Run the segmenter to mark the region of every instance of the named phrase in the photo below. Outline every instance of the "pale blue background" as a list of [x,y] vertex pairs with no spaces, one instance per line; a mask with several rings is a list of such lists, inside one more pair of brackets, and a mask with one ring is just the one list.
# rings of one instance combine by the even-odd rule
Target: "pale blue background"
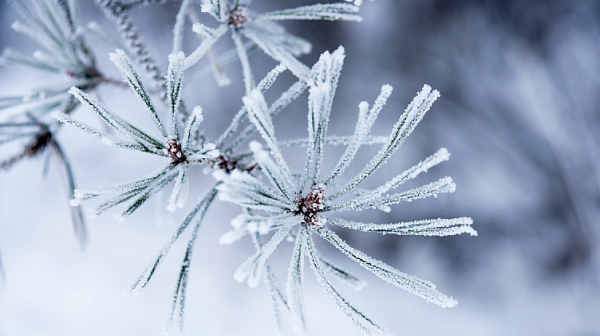
[[[389,1],[364,2],[362,23],[303,22],[285,23],[289,31],[314,42],[313,54],[301,58],[307,65],[315,62],[320,52],[345,45],[347,56],[331,121],[331,134],[351,133],[360,100],[373,101],[383,83],[396,88],[374,131],[383,136],[424,82],[441,91],[441,97],[419,127],[378,176],[368,182],[375,186],[444,146],[452,153],[451,159],[409,185],[422,185],[448,174],[459,186],[455,194],[398,205],[388,214],[367,211],[356,215],[363,220],[382,222],[458,216],[473,216],[479,237],[400,237],[342,231],[349,243],[406,272],[429,280],[461,303],[454,309],[441,309],[375,278],[323,243],[321,251],[364,278],[370,283],[362,292],[344,291],[365,312],[395,335],[600,335],[599,283],[600,135],[600,6],[594,1],[541,0],[479,1]],[[0,173],[0,250],[8,279],[0,293],[0,335],[161,335],[185,244],[178,244],[149,286],[139,297],[122,295],[170,236],[184,209],[167,221],[166,201],[156,200],[122,224],[109,215],[90,221],[90,245],[82,254],[71,232],[67,199],[55,165],[46,179],[42,177],[43,159],[34,159]],[[195,253],[188,290],[187,335],[269,335],[276,331],[265,286],[251,290],[233,280],[232,273],[254,250],[247,241],[224,247],[216,242],[238,209],[217,201],[205,221]],[[146,175],[163,161],[108,147],[70,128],[59,134],[82,188],[94,188]],[[187,73],[186,92],[188,104],[204,106],[206,133],[214,136],[224,128],[241,103],[242,85],[218,88],[211,77],[196,79]],[[306,287],[308,326],[313,335],[355,335],[358,330],[334,307],[311,274]],[[166,55],[171,47],[171,27],[179,2],[171,1],[162,9],[153,6],[134,11],[134,19],[150,49],[161,57],[159,64],[166,69]],[[58,78],[42,76],[29,70],[0,68],[0,95],[12,94]],[[8,28],[17,17],[6,1],[0,1],[0,46],[31,52],[38,46]],[[280,139],[301,137],[305,132],[306,98],[304,94],[276,123]],[[142,108],[130,93],[107,87],[99,92],[109,106],[127,116],[142,115]],[[107,57],[108,47],[92,39],[101,68],[114,77],[118,75]],[[97,20],[116,36],[113,26],[86,1],[82,1],[83,20]],[[251,57],[257,79],[275,64],[259,52]],[[283,285],[291,247],[285,246],[274,260]],[[198,169],[190,198],[192,202],[212,179]],[[255,1],[257,12],[270,6],[285,7],[279,1]],[[233,82],[242,83],[238,65],[226,69]],[[77,118],[97,122],[87,110],[79,110]],[[11,148],[0,147],[0,160],[12,154]],[[290,162],[302,162],[302,153],[290,153]],[[285,5],[296,6],[311,1],[286,1]],[[366,161],[376,150],[360,152]],[[189,38],[186,51],[193,49],[196,40]],[[217,51],[227,49],[227,43],[218,45]]]

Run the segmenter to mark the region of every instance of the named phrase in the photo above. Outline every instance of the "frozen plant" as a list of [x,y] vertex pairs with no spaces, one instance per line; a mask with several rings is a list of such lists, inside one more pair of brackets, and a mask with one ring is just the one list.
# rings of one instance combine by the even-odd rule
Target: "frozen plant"
[[[136,292],[146,287],[173,246],[186,231],[191,231],[175,288],[168,325],[182,331],[188,279],[195,243],[205,215],[216,198],[240,205],[244,213],[232,220],[233,229],[221,238],[221,243],[231,243],[247,235],[252,238],[256,253],[236,271],[234,278],[254,286],[264,277],[270,293],[279,330],[283,330],[278,301],[291,312],[294,329],[300,333],[305,331],[302,294],[305,258],[331,299],[367,334],[383,333],[382,329],[347,300],[329,281],[334,276],[357,290],[366,283],[317,254],[312,233],[321,237],[380,278],[442,307],[453,307],[456,301],[437,291],[432,283],[403,273],[347,245],[330,227],[344,227],[360,231],[404,235],[446,236],[464,233],[475,235],[470,218],[434,219],[386,224],[363,223],[340,218],[334,213],[370,209],[391,210],[391,205],[454,191],[455,185],[449,177],[404,192],[392,193],[397,187],[450,157],[444,148],[375,189],[362,188],[361,184],[381,167],[410,134],[440,94],[426,85],[400,117],[389,136],[373,136],[370,131],[392,91],[391,86],[385,85],[372,107],[366,102],[360,103],[356,128],[351,136],[326,136],[331,109],[344,58],[344,49],[323,53],[312,69],[297,59],[311,50],[310,42],[289,33],[276,21],[287,20],[335,20],[358,21],[359,0],[325,4],[315,4],[259,14],[250,9],[251,0],[182,0],[175,21],[166,75],[157,66],[160,56],[151,55],[128,13],[138,6],[166,2],[162,0],[97,0],[96,4],[115,22],[123,42],[114,41],[98,24],[81,25],[75,0],[32,0],[33,11],[21,0],[10,0],[28,21],[14,27],[38,40],[49,52],[35,52],[32,58],[8,49],[1,60],[8,64],[22,64],[49,72],[65,74],[68,80],[64,85],[48,85],[19,96],[0,98],[0,108],[20,108],[19,113],[0,120],[0,145],[28,139],[21,152],[1,162],[0,168],[7,169],[22,158],[34,157],[51,147],[61,163],[66,174],[76,230],[83,243],[85,236],[80,204],[101,201],[90,210],[92,218],[118,208],[115,217],[124,219],[142,207],[151,197],[173,185],[166,208],[173,212],[185,206],[190,186],[190,168],[212,171],[217,180],[204,190],[156,258],[134,283],[131,289]],[[161,157],[165,161],[149,175],[130,181],[94,190],[76,189],[71,168],[55,135],[65,123],[101,140],[105,145]],[[242,106],[222,133],[214,139],[206,139],[199,127],[204,119],[201,106],[188,109],[183,98],[184,74],[199,73],[192,66],[209,58],[219,84],[224,85],[229,81],[220,67],[223,60],[240,61],[245,92]],[[99,84],[110,84],[131,90],[144,107],[155,129],[147,130],[140,126],[141,120],[125,120],[119,111],[110,111],[95,93]],[[281,142],[276,138],[272,119],[308,89],[308,138]],[[125,83],[104,77],[96,67],[95,59],[83,37],[89,33],[118,48],[108,56],[122,74]],[[284,239],[296,242],[284,292],[279,286],[268,259]],[[356,176],[344,183],[338,181],[363,145],[382,145],[381,149]],[[249,52],[260,49],[280,64],[256,84],[250,64]],[[282,147],[306,147],[306,163],[298,173],[289,167],[282,152]],[[268,105],[263,94],[273,86],[280,75],[289,70],[297,79]],[[342,146],[346,149],[329,175],[322,172],[325,145]],[[100,127],[85,123],[72,114],[82,105],[98,116]],[[183,50],[183,36],[186,31],[195,32],[202,42],[187,56]],[[212,47],[229,31],[234,48],[218,58]],[[266,148],[256,141],[250,141],[250,151],[240,148],[257,134],[264,140]],[[265,244],[262,236],[270,236]]]
[[[76,0],[35,0],[28,6],[25,0],[9,0],[10,4],[19,12],[25,22],[15,21],[11,27],[16,31],[26,35],[41,45],[46,51],[36,50],[31,57],[7,47],[0,58],[0,64],[12,66],[22,66],[49,74],[62,75],[62,83],[45,83],[41,86],[32,88],[21,94],[0,97],[0,111],[9,115],[0,122],[0,146],[27,141],[18,152],[0,161],[0,170],[7,170],[23,159],[37,157],[43,154],[54,154],[55,159],[60,165],[61,171],[67,184],[66,188],[70,198],[75,189],[75,180],[69,159],[65,155],[56,135],[61,126],[54,120],[47,117],[49,112],[58,110],[67,115],[73,113],[78,106],[78,102],[67,92],[72,86],[84,91],[94,90],[101,83],[115,83],[106,78],[97,70],[94,56],[81,34],[79,15]],[[74,231],[81,245],[85,244],[87,237],[84,218],[80,207],[71,207],[71,212]],[[14,110],[19,108],[21,113],[11,114],[3,110]]]
[[[172,53],[181,51],[186,20],[194,21],[193,30],[203,41],[189,56],[184,65],[186,69],[194,65],[206,55],[211,53],[211,47],[224,35],[229,31],[235,46],[236,57],[242,64],[245,87],[248,92],[254,88],[255,84],[247,52],[258,47],[269,56],[288,67],[298,78],[306,80],[309,71],[307,67],[295,58],[311,51],[311,45],[308,41],[288,33],[277,21],[286,20],[329,20],[362,21],[358,14],[359,6],[343,3],[317,4],[259,14],[254,12],[249,6],[253,0],[182,0],[174,28]],[[111,0],[97,0],[98,4],[112,17],[116,19],[118,27],[131,52],[150,74],[160,87],[162,83],[155,61],[150,57],[128,15],[128,11],[137,6],[162,1],[156,0],[126,2]],[[194,3],[200,3],[202,12],[210,15],[219,24],[215,29],[201,23],[194,7]],[[215,75],[221,86],[230,82],[222,73]],[[249,41],[244,43],[243,36]]]
[[[132,287],[132,292],[138,292],[145,288],[172,247],[190,225],[195,221],[191,236],[188,240],[188,246],[181,267],[180,273],[175,290],[171,312],[167,326],[169,330],[176,326],[181,330],[183,329],[183,322],[188,275],[195,242],[198,236],[199,229],[206,213],[213,202],[217,193],[218,182],[204,194],[178,227],[170,240],[159,253],[158,257],[142,274],[135,282]],[[232,122],[218,138],[214,145],[209,145],[211,157],[194,163],[206,164],[206,169],[214,169],[227,174],[237,171],[252,172],[256,166],[253,157],[247,153],[239,151],[239,146],[257,131],[251,123],[234,137],[244,120],[248,119],[248,111],[244,105],[235,115]],[[299,79],[278,97],[269,110],[270,115],[276,115],[306,90],[307,84]],[[266,77],[257,84],[256,91],[266,91],[271,87],[281,73],[287,69],[281,65],[268,73]],[[145,188],[153,193],[166,186],[168,182],[155,185],[149,185]],[[75,194],[83,197],[74,200],[75,205],[88,194],[93,198],[98,192],[81,192]],[[108,188],[104,190],[114,191],[114,188]],[[133,209],[126,214],[129,214],[136,209]],[[124,185],[131,185],[136,181]]]
[[[367,232],[378,232],[384,234],[436,236],[446,236],[464,233],[476,235],[471,218],[432,219],[386,224],[362,223],[335,217],[334,212],[357,211],[373,208],[388,210],[390,205],[455,191],[455,185],[451,178],[447,177],[420,187],[397,193],[390,192],[397,187],[449,158],[449,152],[444,148],[375,189],[357,189],[360,184],[380,168],[411,133],[440,94],[426,85],[411,102],[394,126],[390,135],[382,141],[382,148],[357,175],[345,183],[337,183],[338,178],[350,164],[358,150],[368,137],[372,126],[393,90],[388,84],[384,86],[371,109],[367,102],[360,103],[358,119],[354,133],[349,137],[345,151],[330,174],[322,174],[323,153],[331,108],[344,58],[344,51],[341,47],[332,54],[325,52],[310,73],[313,85],[309,88],[307,159],[301,174],[295,176],[285,160],[275,133],[268,106],[261,92],[256,90],[243,99],[252,122],[259,131],[268,148],[264,150],[258,142],[251,142],[250,147],[262,173],[270,183],[271,188],[258,178],[247,172],[233,171],[230,175],[216,170],[214,177],[223,183],[217,187],[219,198],[251,210],[231,221],[235,229],[222,237],[221,242],[230,243],[246,235],[274,233],[262,247],[236,270],[234,277],[241,282],[247,280],[250,287],[255,287],[264,276],[267,260],[285,238],[295,241],[286,284],[286,303],[291,312],[295,331],[304,332],[304,320],[302,290],[304,280],[304,260],[306,256],[317,278],[330,297],[347,316],[368,335],[384,333],[382,329],[353,305],[330,283],[328,274],[347,279],[347,273],[323,260],[316,250],[312,235],[314,233],[338,249],[360,265],[385,281],[442,307],[454,307],[458,302],[439,292],[432,283],[401,272],[349,246],[330,227],[342,227]],[[342,196],[351,196],[348,200],[339,201]]]
[[[144,84],[126,52],[122,50],[118,50],[109,56],[122,73],[125,81],[143,104],[162,135],[162,139],[157,139],[148,132],[125,120],[103,106],[101,102],[73,86],[69,92],[79,101],[92,110],[111,127],[121,134],[121,139],[58,111],[52,114],[59,122],[69,124],[101,140],[106,145],[162,156],[168,159],[167,164],[156,172],[146,177],[96,190],[75,190],[71,205],[76,206],[96,198],[112,195],[108,200],[90,209],[90,217],[96,217],[118,206],[123,206],[123,209],[114,215],[121,220],[130,215],[143,205],[147,200],[175,180],[168,207],[171,211],[184,206],[189,187],[188,166],[201,164],[228,172],[236,170],[248,171],[253,169],[253,159],[244,153],[237,153],[238,147],[256,131],[251,124],[240,131],[238,136],[232,139],[248,115],[245,106],[236,114],[231,123],[215,143],[210,143],[198,135],[198,127],[202,119],[200,107],[195,107],[184,126],[180,124],[180,115],[188,115],[181,98],[184,72],[191,59],[198,57],[195,52],[186,57],[180,50],[169,55],[169,67],[166,79],[166,100],[169,110],[171,125],[168,133],[159,117],[160,109],[152,101],[150,90]],[[199,226],[214,197],[215,191],[213,187],[196,205],[176,231],[173,237],[161,252],[155,263],[146,271],[134,285],[135,291],[144,288],[171,247],[193,220],[198,220],[188,244],[188,250],[182,263],[181,275],[176,288],[175,298],[169,324],[173,324],[174,317],[179,316],[179,326],[183,328],[183,316],[185,289],[193,245],[196,239]],[[304,80],[300,79],[282,93],[273,105],[271,112],[274,116],[305,91],[307,84]],[[254,87],[262,92],[268,90],[281,73],[287,69],[283,64],[273,70]],[[186,129],[182,134],[178,128]],[[232,144],[227,144],[229,140],[233,140]],[[175,316],[177,310],[182,313]]]
[[75,87],[69,91],[82,103],[87,106],[110,126],[123,135],[125,140],[118,139],[112,135],[106,134],[63,113],[54,112],[53,116],[61,122],[70,124],[100,139],[106,144],[118,147],[135,150],[164,157],[168,160],[167,165],[149,176],[133,181],[98,190],[90,191],[75,190],[72,205],[77,206],[81,202],[106,194],[117,194],[117,196],[91,210],[94,217],[118,205],[129,202],[119,218],[130,215],[153,195],[175,179],[175,184],[169,201],[168,210],[173,211],[184,206],[189,187],[188,170],[189,165],[203,163],[220,156],[213,143],[200,144],[194,147],[192,143],[202,119],[202,109],[196,106],[188,118],[184,128],[180,130],[178,114],[181,107],[181,91],[182,87],[184,56],[182,52],[170,55],[167,79],[167,91],[170,119],[170,127],[168,131],[161,120],[148,92],[126,54],[121,49],[109,56],[123,74],[125,80],[141,101],[163,137],[158,139],[141,130],[107,109],[99,102]]
[[[311,5],[260,14],[256,14],[248,7],[253,0],[202,0],[202,11],[209,14],[221,24],[215,29],[210,28],[199,22],[194,23],[193,31],[204,38],[202,44],[191,54],[185,68],[191,66],[204,56],[213,43],[229,30],[242,66],[245,86],[247,93],[255,87],[253,76],[246,50],[257,46],[268,55],[284,65],[298,78],[305,81],[309,78],[309,69],[295,58],[311,51],[311,45],[308,41],[290,34],[276,22],[283,20],[334,20],[361,21],[361,17],[356,14],[358,10],[357,6],[341,3]],[[173,51],[177,51],[181,47],[182,34],[176,28],[184,24],[177,22],[176,26]],[[192,0],[184,0],[179,13],[184,13]],[[242,40],[242,36],[248,39],[251,43],[245,45]],[[180,14],[177,19],[182,20],[186,15]]]
[[[187,166],[191,163],[209,163],[228,166],[233,170],[232,161],[219,154],[214,144],[208,144],[190,157],[181,151],[187,150],[201,120],[201,110],[198,106],[189,117],[184,138],[179,139],[178,122],[180,109],[187,114],[181,102],[181,86],[184,71],[205,56],[213,44],[230,28],[243,69],[247,92],[256,87],[250,70],[246,50],[238,35],[242,33],[272,57],[282,62],[282,66],[272,72],[257,86],[267,90],[278,74],[286,67],[299,78],[298,82],[282,95],[276,113],[305,90],[309,69],[293,57],[310,51],[310,43],[287,33],[284,29],[271,21],[290,19],[323,20],[346,20],[361,21],[357,14],[358,7],[344,3],[306,6],[254,16],[246,7],[252,1],[204,1],[201,8],[222,23],[216,30],[195,22],[193,30],[205,38],[196,50],[186,57],[180,49],[186,12],[191,10],[192,1],[183,0],[175,25],[173,52],[169,57],[169,67],[166,86],[166,98],[170,107],[172,134],[168,136],[151,100],[149,90],[145,87],[125,51],[119,50],[110,57],[119,68],[131,88],[142,101],[156,123],[164,139],[160,141],[109,111],[98,101],[76,88],[69,90],[81,103],[88,106],[110,125],[132,141],[122,141],[69,117],[64,113],[56,112],[52,115],[59,121],[69,123],[99,138],[106,144],[171,157],[171,164],[146,178],[93,191],[76,190],[72,204],[76,206],[83,201],[107,194],[118,194],[114,198],[92,209],[92,215],[97,216],[120,204],[131,201],[119,218],[130,215],[151,196],[175,179],[173,171],[177,166],[178,174],[169,205],[171,211],[183,207],[188,189]],[[100,1],[101,6],[118,18],[126,40],[133,46],[138,46],[134,54],[142,57],[141,62],[156,82],[155,68],[134,31],[131,24],[121,22],[127,17],[124,13],[137,4],[126,5],[118,1]],[[241,110],[234,118],[231,125],[217,141],[219,147],[232,135],[246,116],[246,110]],[[248,128],[233,145],[227,148],[227,153],[252,134],[252,130]]]
[[[48,83],[41,87],[33,88],[28,92],[18,95],[0,98],[0,109],[26,104],[51,105],[52,107],[40,110],[46,112],[57,108],[54,104],[70,100],[71,96],[67,92],[71,86],[75,86],[83,90],[88,90],[107,80],[97,71],[95,59],[81,33],[78,10],[76,2],[72,0],[42,0],[32,1],[32,6],[27,6],[25,0],[9,0],[18,11],[26,22],[15,21],[11,27],[16,31],[22,33],[33,39],[47,50],[36,50],[31,57],[9,48],[4,51],[0,60],[0,64],[14,66],[23,66],[48,73],[62,75],[67,78],[62,84]],[[35,8],[33,12],[30,7]]]

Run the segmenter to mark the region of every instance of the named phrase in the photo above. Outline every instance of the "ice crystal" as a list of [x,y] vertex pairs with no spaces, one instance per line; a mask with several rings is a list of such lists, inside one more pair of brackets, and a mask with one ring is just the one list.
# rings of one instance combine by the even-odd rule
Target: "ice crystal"
[[[235,280],[246,281],[252,288],[258,284],[269,257],[286,237],[292,237],[296,241],[287,280],[287,299],[295,330],[301,332],[304,328],[302,292],[304,257],[307,256],[318,279],[332,299],[358,327],[368,334],[380,334],[384,331],[350,303],[329,282],[326,270],[334,269],[354,287],[361,287],[360,282],[323,260],[317,253],[313,239],[315,233],[363,267],[385,281],[442,307],[452,307],[458,304],[455,300],[439,292],[432,283],[404,273],[349,246],[329,228],[337,226],[368,232],[405,235],[445,236],[466,233],[476,235],[471,218],[435,219],[387,224],[362,223],[336,218],[335,212],[379,208],[388,209],[390,205],[455,191],[455,184],[450,177],[399,193],[390,193],[397,187],[449,158],[448,150],[443,149],[376,188],[358,190],[359,185],[382,166],[411,133],[440,94],[426,84],[409,105],[393,127],[390,135],[383,140],[381,149],[356,176],[344,184],[336,181],[353,160],[359,147],[367,140],[372,126],[392,91],[390,85],[384,85],[378,98],[370,109],[365,101],[360,103],[358,121],[353,135],[346,140],[346,150],[330,174],[324,176],[322,169],[324,146],[327,142],[326,132],[334,95],[344,59],[344,51],[341,47],[333,53],[323,53],[310,72],[312,84],[309,90],[308,117],[307,159],[302,173],[298,176],[293,175],[282,154],[269,113],[269,107],[261,93],[255,90],[243,99],[251,119],[267,146],[266,150],[257,142],[251,142],[250,147],[262,173],[273,187],[268,187],[255,176],[246,172],[214,175],[221,183],[217,188],[221,199],[261,213],[237,216],[232,223],[234,230],[223,236],[221,243],[230,243],[258,230],[259,234],[276,233],[235,272]],[[350,196],[349,200],[339,201],[340,196]]]

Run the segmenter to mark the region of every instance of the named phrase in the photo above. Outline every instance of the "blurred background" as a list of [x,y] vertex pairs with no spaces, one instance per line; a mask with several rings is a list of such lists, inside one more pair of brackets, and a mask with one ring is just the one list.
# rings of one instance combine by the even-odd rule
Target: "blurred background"
[[[352,218],[381,223],[429,218],[471,216],[479,237],[402,237],[339,231],[349,244],[410,274],[432,281],[440,290],[460,301],[456,308],[441,309],[377,279],[326,244],[318,247],[326,256],[366,280],[369,285],[359,292],[342,288],[345,295],[384,328],[397,335],[600,335],[600,145],[600,2],[594,1],[540,0],[376,1],[362,5],[362,23],[330,22],[283,22],[287,30],[314,43],[312,53],[301,58],[305,64],[313,64],[321,52],[344,45],[347,56],[332,114],[330,134],[351,134],[361,100],[373,102],[383,84],[391,84],[395,90],[372,133],[385,135],[424,82],[439,90],[442,95],[417,129],[369,185],[376,186],[445,146],[452,154],[451,160],[424,174],[406,188],[451,176],[459,186],[454,194],[397,205],[388,214],[369,210]],[[0,335],[162,335],[186,242],[177,244],[147,289],[137,296],[122,295],[163,246],[187,211],[167,213],[165,196],[156,199],[121,224],[109,215],[88,221],[90,242],[82,252],[72,234],[67,196],[57,168],[52,162],[46,178],[43,174],[44,158],[34,158],[0,173],[0,254],[6,277],[0,293]],[[230,229],[229,220],[239,213],[236,207],[217,201],[207,215],[197,244],[189,280],[186,321],[186,335],[275,335],[274,319],[265,285],[252,290],[234,280],[231,274],[254,251],[250,241],[220,246],[217,238]],[[108,147],[72,128],[64,128],[58,136],[72,162],[79,187],[93,189],[147,175],[163,162],[152,157]],[[209,138],[219,135],[240,106],[243,88],[239,63],[225,68],[233,84],[223,88],[201,70],[205,63],[186,72],[185,97],[187,106],[201,105],[205,111],[204,132]],[[172,28],[179,1],[133,9],[132,16],[145,42],[164,71],[172,41]],[[306,295],[309,332],[313,335],[359,335],[358,331],[332,303],[308,270]],[[60,76],[43,76],[27,69],[1,67],[0,72],[0,95],[18,94],[47,82],[61,82]],[[40,47],[9,27],[19,17],[6,1],[0,1],[0,50],[9,47],[30,53]],[[303,137],[306,129],[306,93],[275,121],[280,140]],[[98,95],[111,108],[132,120],[144,110],[129,91],[107,86]],[[111,36],[119,37],[112,23],[89,1],[80,1],[83,22],[98,21]],[[117,79],[118,73],[107,57],[111,47],[89,37],[101,70]],[[281,2],[256,0],[252,6],[257,12],[315,3],[301,0]],[[291,249],[288,243],[273,259],[280,283],[284,285]],[[197,168],[186,210],[212,180]],[[257,80],[276,64],[258,51],[250,57]],[[293,81],[290,74],[277,81],[272,98]],[[185,40],[185,52],[191,52],[199,42],[189,33]],[[89,111],[80,108],[76,118],[98,123]],[[302,163],[304,152],[287,151],[292,162]],[[368,147],[359,153],[364,163],[378,150]],[[16,148],[0,147],[0,160],[10,156]],[[231,48],[228,40],[215,46],[217,54]],[[341,151],[328,148],[331,167]]]

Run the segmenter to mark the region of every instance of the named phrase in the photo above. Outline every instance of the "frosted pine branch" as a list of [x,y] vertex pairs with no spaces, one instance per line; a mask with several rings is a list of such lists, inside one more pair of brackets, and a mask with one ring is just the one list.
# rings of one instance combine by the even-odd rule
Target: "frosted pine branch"
[[[251,91],[254,87],[252,71],[241,36],[243,36],[253,42],[268,55],[284,65],[295,75],[300,79],[305,81],[309,80],[309,69],[295,58],[310,51],[311,47],[309,42],[288,33],[275,21],[284,20],[304,20],[361,21],[361,17],[356,14],[359,8],[354,5],[342,3],[312,5],[255,15],[248,7],[251,1],[217,0],[202,1],[202,12],[209,14],[222,24],[214,30],[199,23],[194,23],[194,31],[205,37],[201,44],[186,62],[186,68],[198,62],[208,51],[210,47],[224,32],[227,27],[231,30],[232,38],[236,47],[237,55],[243,66],[243,72],[247,93]],[[175,33],[176,40],[180,39],[179,34]]]
[[[363,267],[387,282],[442,307],[454,307],[458,302],[438,291],[432,283],[404,273],[349,246],[326,226],[335,225],[360,231],[404,235],[445,236],[467,233],[476,235],[471,218],[436,219],[388,224],[361,223],[335,217],[334,213],[340,211],[356,211],[372,208],[391,210],[389,206],[404,201],[410,201],[455,191],[456,186],[450,177],[446,177],[434,182],[402,192],[391,194],[388,192],[449,158],[448,150],[443,149],[394,177],[386,183],[374,189],[359,189],[358,185],[382,166],[412,132],[439,94],[426,85],[412,101],[394,126],[390,135],[384,138],[369,136],[370,130],[392,91],[391,86],[383,86],[381,93],[371,108],[364,102],[359,105],[359,114],[354,133],[351,137],[327,137],[326,132],[334,95],[344,58],[343,48],[333,53],[324,53],[312,68],[309,86],[308,121],[308,139],[284,144],[307,146],[305,165],[300,175],[292,174],[283,156],[271,118],[270,108],[259,90],[253,90],[244,100],[250,119],[267,145],[267,151],[257,142],[250,142],[250,149],[262,173],[274,188],[267,187],[256,177],[246,172],[219,173],[214,175],[222,184],[218,187],[220,199],[261,212],[253,215],[241,215],[231,222],[235,229],[221,238],[222,243],[231,243],[250,233],[269,234],[272,230],[277,231],[264,246],[244,263],[234,274],[238,281],[248,280],[250,287],[256,286],[269,256],[274,253],[278,245],[286,236],[296,240],[288,275],[287,296],[295,328],[299,332],[303,330],[301,287],[303,272],[302,254],[306,251],[311,261],[311,265],[319,281],[331,298],[356,325],[368,334],[384,333],[380,328],[344,298],[330,283],[325,274],[325,270],[355,288],[361,288],[363,282],[325,261],[316,254],[310,233],[314,232]],[[359,147],[364,143],[379,142],[383,146],[360,173],[345,183],[336,182],[343,170],[351,164]],[[326,143],[348,146],[333,171],[323,184],[321,168]],[[350,197],[346,201],[334,203],[340,196]],[[305,190],[305,184],[310,181],[309,190]]]
[[[407,169],[396,172],[382,185],[368,186],[367,179],[379,171],[414,130],[440,94],[426,84],[393,125],[388,136],[372,135],[371,130],[394,90],[385,84],[371,106],[365,101],[359,103],[355,127],[351,134],[338,136],[328,134],[336,91],[345,59],[344,48],[322,53],[314,66],[303,64],[298,58],[312,50],[311,42],[285,31],[279,21],[299,20],[362,21],[358,13],[362,0],[310,5],[262,13],[253,12],[250,0],[183,0],[175,17],[169,56],[152,54],[130,16],[138,6],[166,2],[162,0],[96,0],[97,5],[115,22],[123,41],[116,41],[99,24],[81,22],[75,0],[30,0],[9,0],[23,17],[12,28],[35,40],[41,47],[30,55],[10,49],[4,51],[0,63],[27,67],[63,78],[57,83],[47,83],[12,96],[0,97],[0,109],[27,108],[19,114],[0,120],[0,146],[28,141],[18,152],[0,161],[0,170],[7,170],[23,159],[37,157],[48,148],[57,160],[67,183],[75,234],[82,243],[87,239],[81,207],[86,204],[92,217],[111,211],[121,220],[134,213],[160,192],[164,193],[163,206],[172,212],[185,206],[195,187],[193,169],[200,168],[218,180],[211,187],[199,186],[204,194],[184,217],[168,241],[130,288],[137,293],[149,284],[177,241],[184,239],[186,246],[180,261],[167,324],[168,332],[183,333],[187,292],[194,251],[204,218],[216,198],[240,206],[244,212],[232,220],[230,230],[221,236],[220,244],[231,244],[249,236],[256,250],[234,273],[234,279],[255,288],[264,279],[272,303],[278,332],[284,332],[282,313],[289,312],[294,332],[307,332],[304,297],[306,258],[319,283],[332,301],[365,334],[381,335],[387,333],[346,298],[336,286],[340,282],[358,291],[366,282],[318,254],[314,237],[319,236],[348,258],[384,281],[442,307],[453,307],[456,301],[438,291],[433,283],[404,273],[348,245],[331,228],[335,226],[357,231],[399,235],[448,236],[466,233],[474,236],[473,221],[467,217],[396,221],[384,224],[353,221],[339,213],[375,209],[390,212],[395,204],[454,192],[457,186],[449,176],[406,190],[397,190],[408,180],[419,178],[430,169],[449,159],[449,152],[444,148]],[[71,126],[109,146],[153,155],[163,161],[133,180],[89,190],[76,187],[71,163],[55,136],[63,125]],[[246,94],[237,100],[240,108],[214,142],[205,135],[203,110],[199,105],[187,111],[184,88],[190,74],[203,75],[205,71],[199,68],[206,58],[210,62],[203,67],[213,69],[220,85],[228,81],[222,66],[239,61],[241,66],[239,78]],[[272,120],[308,90],[306,138],[286,140]],[[144,115],[124,117],[121,104],[102,103],[106,96],[95,90],[103,84],[129,89],[144,108]],[[123,76],[124,83],[106,77],[97,69],[94,55],[83,34],[90,34],[116,49],[109,57]],[[279,285],[270,260],[285,240],[293,243],[284,291]],[[254,50],[260,50],[279,64],[260,81],[255,80]],[[380,150],[367,162],[356,162],[358,151],[365,145],[380,145]],[[290,147],[305,147],[306,157],[303,164],[291,168],[285,154],[299,155]],[[329,145],[343,147],[331,171],[324,171]],[[217,58],[215,46],[226,33],[231,36],[234,47]],[[286,70],[297,78],[289,87],[276,88],[279,76]],[[80,106],[83,113],[93,112],[102,124],[87,123],[73,113]],[[188,50],[184,34],[196,33],[197,44]],[[359,165],[358,174],[345,179],[351,165]],[[145,129],[141,117],[152,121],[151,130]],[[167,73],[161,72],[158,65],[168,62]],[[279,95],[272,96],[266,93],[275,86]],[[196,4],[201,4],[202,13],[196,13]],[[223,111],[206,111],[209,122],[211,114]]]
[[31,2],[24,0],[9,0],[10,4],[21,14],[24,22],[16,21],[11,27],[16,31],[26,35],[38,43],[45,50],[36,50],[31,57],[7,47],[0,57],[0,64],[11,66],[22,66],[45,72],[51,73],[61,77],[58,83],[45,83],[40,87],[34,88],[20,95],[21,99],[14,97],[0,97],[0,109],[25,105],[38,104],[41,111],[47,112],[57,108],[49,106],[56,103],[67,104],[70,98],[67,92],[71,86],[75,86],[85,91],[93,89],[99,84],[104,83],[105,79],[96,67],[95,58],[85,41],[79,33],[79,16],[76,6],[72,1],[37,0]]
[[116,197],[92,209],[92,215],[97,216],[119,205],[130,202],[125,211],[117,216],[121,218],[130,215],[148,199],[174,180],[175,184],[167,208],[171,211],[184,206],[189,187],[188,169],[191,164],[207,163],[220,155],[214,144],[208,143],[196,148],[190,146],[190,140],[196,132],[202,119],[202,109],[197,107],[188,118],[183,134],[179,133],[178,114],[180,109],[184,55],[180,52],[169,57],[169,69],[167,77],[168,88],[167,93],[169,103],[170,129],[173,134],[169,136],[148,93],[148,92],[126,54],[120,50],[111,54],[111,58],[122,73],[125,80],[146,108],[155,124],[161,133],[163,139],[155,138],[107,109],[99,102],[77,88],[73,88],[69,91],[84,105],[90,108],[110,126],[129,141],[124,142],[104,134],[92,127],[59,113],[53,114],[56,119],[74,126],[96,137],[101,138],[103,143],[165,157],[168,161],[166,166],[160,172],[149,177],[93,192],[77,191],[73,204],[88,200],[94,197],[107,194],[116,194]]

